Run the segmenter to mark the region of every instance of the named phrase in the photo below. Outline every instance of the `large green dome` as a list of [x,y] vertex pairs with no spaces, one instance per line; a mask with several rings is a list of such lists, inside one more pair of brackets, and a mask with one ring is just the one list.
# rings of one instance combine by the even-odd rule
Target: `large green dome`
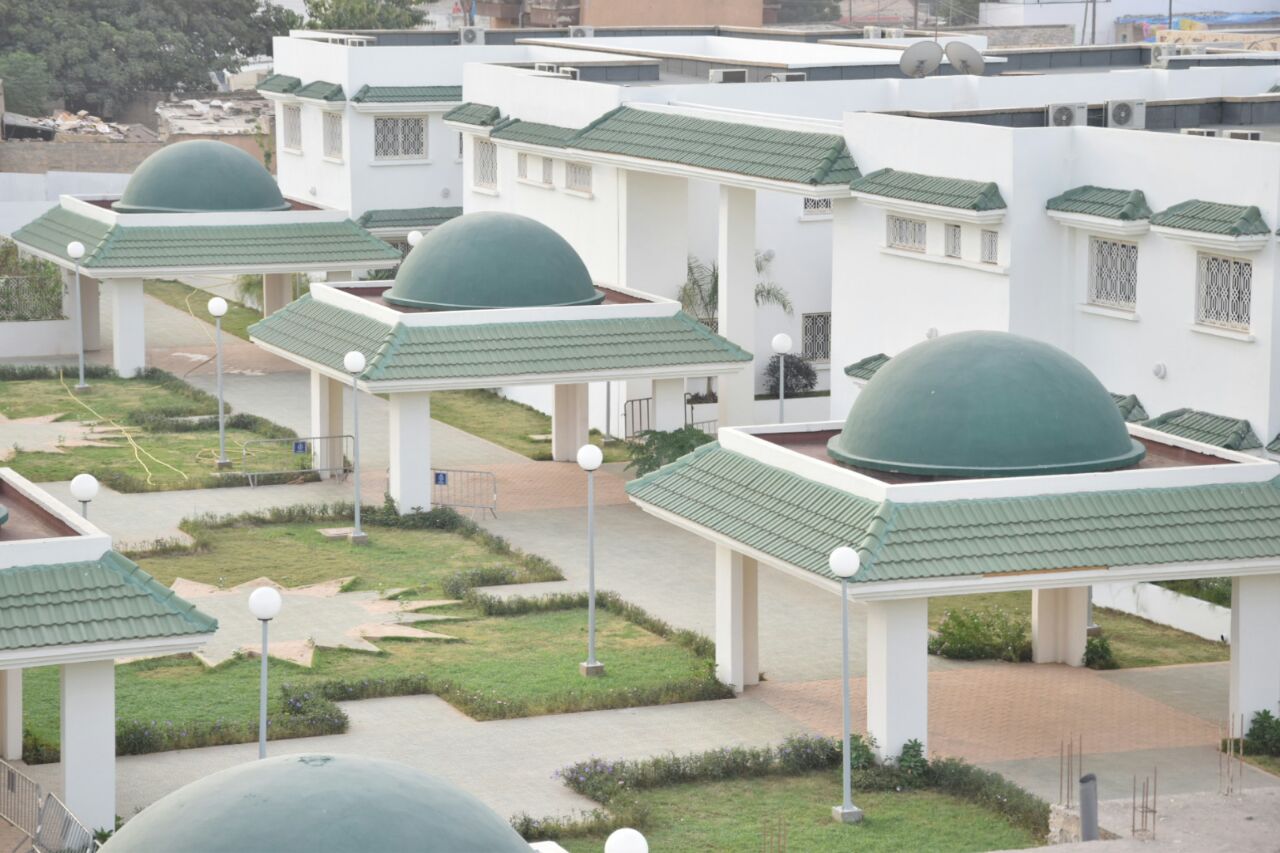
[[147,157],[132,174],[120,199],[114,206],[114,210],[125,213],[147,213],[286,210],[291,206],[283,198],[273,177],[253,156],[231,144],[208,140],[190,140],[166,146]]
[[413,851],[417,853],[528,853],[530,847],[504,820],[473,796],[444,781],[398,763],[343,755],[288,755],[244,763],[197,780],[160,799],[131,819],[102,846],[106,853],[241,853],[254,850],[275,853],[349,853],[355,851]]
[[567,241],[546,225],[525,216],[500,212],[478,212],[460,216],[432,230],[412,250],[398,269],[393,287],[383,295],[386,301],[401,306],[439,310],[583,305],[600,303],[605,296],[595,289],[585,264]]
[[1129,435],[1116,404],[1095,376],[1079,361],[1051,345],[1004,332],[973,331],[942,336],[906,349],[881,368],[856,398],[842,432],[830,440],[827,449],[833,458],[849,465],[892,472],[928,476],[979,477],[1072,473],[1108,470],[1131,466],[1141,460],[1146,449]]

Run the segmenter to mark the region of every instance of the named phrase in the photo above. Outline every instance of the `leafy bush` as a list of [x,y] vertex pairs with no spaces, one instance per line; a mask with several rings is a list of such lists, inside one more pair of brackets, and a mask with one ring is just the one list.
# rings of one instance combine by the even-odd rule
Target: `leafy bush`
[[[793,354],[785,354],[786,368],[785,385],[788,396],[810,391],[817,385],[817,375],[815,370],[807,359]],[[769,360],[764,373],[767,397],[776,399],[778,395],[778,386],[779,358],[775,356]]]
[[910,739],[904,746],[897,762],[898,769],[906,776],[913,779],[923,779],[927,773],[929,764],[928,760],[924,753],[923,744],[917,739]]
[[1114,669],[1118,667],[1108,639],[1104,636],[1099,634],[1087,638],[1085,651],[1083,660],[1086,667],[1099,670],[1105,670]]
[[1276,756],[1280,756],[1280,720],[1268,710],[1263,710],[1256,713],[1252,719],[1245,741],[1246,752]]
[[517,582],[517,573],[512,567],[495,567],[474,568],[457,572],[446,578],[442,583],[442,588],[446,597],[453,599],[461,599],[474,587],[510,584]]
[[944,657],[967,660],[992,659],[1019,662],[1031,660],[1030,628],[1028,619],[997,608],[979,609],[962,608],[946,612],[934,636],[929,639],[929,652]]
[[1022,827],[1040,837],[1047,836],[1050,808],[1048,803],[994,772],[975,767],[959,759],[935,759],[929,763],[928,779],[930,787],[961,799],[988,807],[999,813],[1016,826]]
[[637,476],[642,476],[678,459],[702,445],[712,441],[714,437],[694,426],[687,426],[669,432],[652,430],[641,433],[639,442],[632,443],[629,448],[630,460],[626,468],[635,470]]

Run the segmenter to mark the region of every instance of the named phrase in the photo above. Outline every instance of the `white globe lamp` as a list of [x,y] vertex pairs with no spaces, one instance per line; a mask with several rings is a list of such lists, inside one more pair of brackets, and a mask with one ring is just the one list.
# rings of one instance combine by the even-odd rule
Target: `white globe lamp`
[[408,244],[411,248],[416,246],[423,238],[423,232],[414,229],[407,234],[407,240]]
[[81,503],[87,503],[95,498],[99,490],[99,483],[93,475],[86,473],[82,473],[75,476],[70,483],[70,490],[74,498]]
[[69,258],[73,260],[79,260],[85,255],[85,246],[79,241],[71,241],[66,248],[66,253]]
[[790,352],[793,344],[791,337],[785,333],[778,333],[771,339],[771,345],[773,352],[780,355]]
[[364,355],[358,351],[350,351],[344,357],[343,364],[347,372],[354,374],[358,374],[364,371],[367,363]]
[[220,318],[226,315],[228,308],[228,303],[224,298],[216,296],[208,301],[207,307],[210,315],[216,318]]
[[860,569],[860,558],[856,550],[848,546],[840,546],[832,551],[829,557],[829,568],[836,577],[843,579],[851,578]]
[[279,613],[282,606],[282,598],[278,590],[273,587],[266,586],[255,589],[250,595],[248,605],[250,611],[255,618],[264,621],[273,620]]
[[582,469],[589,472],[597,470],[603,462],[603,454],[601,448],[593,444],[585,444],[577,452],[577,462]]
[[630,828],[622,828],[615,831],[607,838],[604,849],[606,853],[648,853],[649,846],[644,836],[637,830]]

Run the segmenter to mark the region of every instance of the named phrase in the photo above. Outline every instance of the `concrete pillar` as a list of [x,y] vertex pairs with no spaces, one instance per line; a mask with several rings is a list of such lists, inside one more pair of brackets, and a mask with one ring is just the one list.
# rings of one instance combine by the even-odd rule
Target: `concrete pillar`
[[312,439],[313,463],[321,472],[321,478],[327,478],[340,468],[344,451],[343,430],[343,406],[344,384],[316,371],[310,371],[310,435]]
[[398,393],[389,395],[389,442],[390,468],[389,491],[401,515],[419,509],[426,511],[431,509],[432,487],[430,399],[430,392]]
[[113,292],[113,365],[118,374],[123,377],[133,377],[145,368],[146,342],[143,278],[115,279],[111,281]]
[[96,279],[85,276],[82,270],[81,277],[81,296],[82,324],[84,339],[84,344],[86,351],[96,351],[101,349],[100,288],[100,282]]
[[1246,733],[1255,714],[1261,710],[1269,710],[1274,714],[1280,713],[1280,628],[1280,573],[1233,578],[1231,610],[1230,713],[1238,731],[1242,717]]
[[685,405],[684,401],[685,381],[682,377],[674,379],[659,379],[653,381],[653,395],[652,412],[654,421],[653,428],[660,431],[670,431],[682,428],[685,424]]
[[868,602],[867,627],[867,730],[876,742],[876,753],[882,759],[896,758],[909,740],[916,739],[927,747],[928,721],[928,599],[920,598]]
[[23,720],[22,669],[9,669],[0,671],[0,758],[7,761],[22,759]]
[[346,282],[353,282],[357,280],[355,271],[351,270],[334,270],[326,273],[326,283],[335,284]]
[[263,288],[262,305],[264,318],[269,316],[290,303],[293,298],[293,275],[288,273],[269,273],[263,275]]
[[687,272],[688,244],[688,179],[619,169],[619,236],[617,281],[621,286],[659,294],[674,293],[685,279]]
[[1032,591],[1032,647],[1033,661],[1037,663],[1063,663],[1073,666],[1082,666],[1087,638],[1089,590],[1087,586],[1061,589],[1037,589]]
[[554,461],[574,461],[578,449],[589,441],[589,385],[585,383],[575,384],[558,384],[554,386],[554,394],[552,428],[552,456]]
[[[754,190],[720,186],[718,246],[719,286],[718,301],[718,328],[719,334],[749,351],[754,348],[755,330],[754,290],[757,277],[755,269],[756,195]],[[755,381],[753,370],[746,369],[736,374],[721,376],[718,381],[719,411],[719,426],[745,425],[753,419]]]
[[64,799],[69,810],[91,829],[115,828],[115,728],[114,661],[106,660],[63,665],[61,671],[61,717],[60,736]]
[[755,560],[738,553],[725,546],[716,545],[716,601],[715,608],[716,675],[719,680],[734,687],[735,692],[741,693],[745,687],[757,684],[759,679],[758,630],[758,566]]

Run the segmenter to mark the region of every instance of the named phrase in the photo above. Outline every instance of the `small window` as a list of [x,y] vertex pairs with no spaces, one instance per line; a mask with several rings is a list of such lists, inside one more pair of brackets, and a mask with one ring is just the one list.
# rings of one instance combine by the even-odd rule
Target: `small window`
[[1097,305],[1131,311],[1136,307],[1137,267],[1138,246],[1134,243],[1111,240],[1097,237],[1089,237],[1089,280],[1088,303]]
[[820,313],[802,314],[802,357],[809,360],[826,361],[830,360],[831,340],[831,312]]
[[802,218],[807,219],[817,219],[829,217],[832,213],[832,198],[822,198],[806,197],[803,199]]
[[1196,319],[1198,323],[1246,332],[1250,327],[1251,317],[1251,293],[1252,263],[1246,260],[1200,253],[1197,257],[1197,298]]
[[401,159],[422,159],[427,156],[426,133],[426,118],[421,116],[411,117],[375,117],[374,138],[374,158],[380,160]]
[[460,131],[457,135],[457,159],[460,163],[464,158],[464,136]]
[[999,250],[998,232],[984,229],[981,233],[981,250],[980,259],[982,263],[993,264],[998,263]]
[[519,152],[517,156],[517,177],[523,180],[528,180],[528,165],[529,155],[524,152]]
[[288,149],[300,152],[302,148],[301,131],[301,107],[285,105],[283,109],[283,146]]
[[565,189],[586,194],[592,193],[592,165],[576,162],[567,162],[565,170]]
[[340,160],[343,156],[343,117],[341,113],[325,111],[323,115],[323,153],[325,157]]
[[487,139],[477,137],[474,141],[473,154],[473,184],[478,187],[495,188],[497,184],[497,154],[495,144]]
[[892,215],[886,217],[887,227],[887,245],[893,248],[922,253],[926,251],[927,226],[925,221],[906,218]]
[[541,159],[542,183],[548,186],[553,185],[553,167],[554,161],[552,158],[544,157]]
[[953,258],[958,258],[962,257],[962,229],[959,224],[949,223],[945,225],[945,256]]

